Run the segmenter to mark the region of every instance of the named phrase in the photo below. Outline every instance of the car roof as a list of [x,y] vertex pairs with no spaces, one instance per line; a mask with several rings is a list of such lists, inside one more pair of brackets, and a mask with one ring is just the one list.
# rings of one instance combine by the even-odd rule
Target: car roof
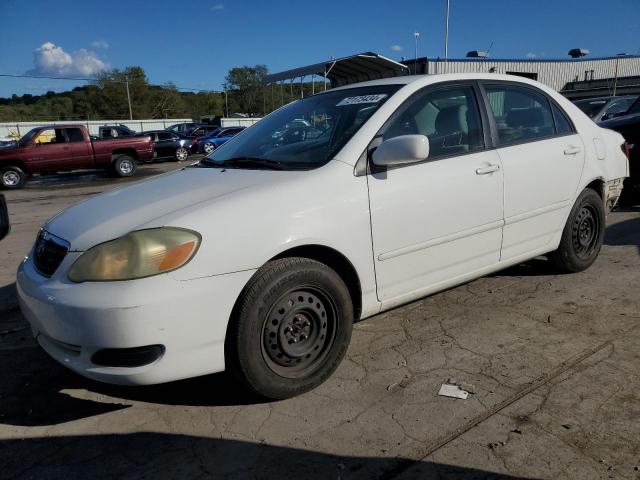
[[457,73],[435,74],[413,75],[393,77],[351,84],[331,89],[326,93],[342,90],[362,87],[382,85],[399,85],[404,86],[417,83],[421,86],[437,83],[450,81],[469,80],[476,80],[489,81],[494,80],[525,84],[539,87],[544,84],[521,76],[486,72],[479,72],[475,73]]
[[624,95],[622,96],[607,96],[595,97],[584,99],[577,100],[573,103],[584,103],[598,101],[607,101],[617,99],[634,99],[638,97],[634,95]]

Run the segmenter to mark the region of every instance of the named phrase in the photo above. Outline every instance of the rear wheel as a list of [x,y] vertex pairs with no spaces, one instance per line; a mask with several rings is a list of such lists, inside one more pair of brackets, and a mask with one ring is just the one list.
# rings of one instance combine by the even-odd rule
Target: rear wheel
[[227,364],[232,373],[248,388],[261,396],[273,399],[281,399],[298,395],[314,388],[326,380],[338,366],[344,356],[350,341],[353,321],[353,307],[347,286],[336,272],[322,263],[306,258],[286,258],[270,262],[259,270],[247,286],[239,302],[236,317],[230,325],[226,343]]
[[215,147],[212,142],[207,142],[203,144],[203,149],[206,154],[210,154],[215,148]]
[[23,187],[26,182],[27,176],[23,170],[17,166],[11,165],[0,169],[0,184],[3,188],[8,189],[19,189]]
[[189,154],[188,150],[184,147],[179,147],[176,149],[175,156],[176,160],[181,162],[187,160]]
[[586,189],[581,193],[573,207],[563,231],[562,238],[558,249],[548,255],[549,260],[559,269],[566,272],[577,272],[585,270],[594,263],[600,251],[603,241],[605,230],[605,212],[601,197],[593,189]]
[[135,161],[131,156],[127,155],[118,155],[114,160],[112,165],[113,171],[117,176],[122,177],[128,177],[133,176],[137,168],[137,165]]

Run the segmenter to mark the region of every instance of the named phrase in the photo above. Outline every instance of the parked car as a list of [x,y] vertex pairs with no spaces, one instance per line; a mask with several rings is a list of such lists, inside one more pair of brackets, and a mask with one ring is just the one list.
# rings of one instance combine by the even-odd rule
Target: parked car
[[186,133],[187,136],[194,137],[210,136],[218,132],[222,127],[214,125],[200,125],[193,128]]
[[[544,254],[562,272],[587,270],[599,254],[605,230],[605,205],[615,203],[629,169],[622,135],[598,126],[559,93],[530,79],[486,73],[397,77],[344,86],[290,103],[241,133],[195,165],[85,200],[47,221],[16,275],[21,308],[40,345],[57,361],[86,377],[119,384],[151,384],[229,370],[249,389],[267,398],[285,398],[310,390],[328,378],[343,358],[350,340],[353,322]],[[317,137],[283,145],[272,135],[294,119],[325,118],[328,128]]]
[[180,123],[172,125],[166,128],[166,130],[175,133],[181,134],[185,134],[197,127],[202,125],[198,123],[190,122],[186,122],[184,123]]
[[151,131],[143,132],[143,135],[149,135],[154,143],[154,148],[153,159],[172,158],[179,161],[187,160],[190,150],[195,139],[171,132],[162,130]]
[[615,97],[600,97],[574,101],[575,104],[588,116],[594,121],[597,122],[610,119],[623,114],[628,110],[631,105],[638,97],[636,96],[617,96]]
[[125,137],[113,139],[92,139],[84,125],[66,125],[62,126],[43,126],[32,129],[19,140],[15,146],[0,149],[0,186],[11,189],[24,187],[28,177],[34,174],[52,173],[80,169],[104,169],[109,170],[118,176],[125,177],[133,175],[136,170],[136,162],[151,159],[153,154],[153,143],[148,136]]
[[629,150],[629,163],[630,173],[625,185],[636,189],[640,188],[640,98],[634,102],[634,103],[627,111],[625,115],[621,116],[605,121],[598,123],[601,127],[611,129],[618,132],[623,135],[627,142]]
[[98,138],[115,138],[125,136],[132,136],[137,135],[137,132],[131,129],[125,125],[120,124],[118,125],[109,125],[99,126]]
[[232,138],[234,136],[241,132],[246,127],[230,127],[219,129],[209,136],[206,136],[197,138],[192,150],[195,153],[202,153],[209,154]]
[[0,194],[0,241],[7,236],[10,230],[10,226],[9,215],[7,206],[5,198],[3,194]]

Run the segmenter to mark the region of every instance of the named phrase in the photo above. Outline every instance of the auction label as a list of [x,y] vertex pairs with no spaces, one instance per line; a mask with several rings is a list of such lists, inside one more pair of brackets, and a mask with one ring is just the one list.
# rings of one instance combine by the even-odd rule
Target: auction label
[[383,99],[387,97],[387,94],[375,94],[371,95],[365,95],[359,96],[347,97],[341,100],[336,106],[342,106],[358,104],[377,103]]

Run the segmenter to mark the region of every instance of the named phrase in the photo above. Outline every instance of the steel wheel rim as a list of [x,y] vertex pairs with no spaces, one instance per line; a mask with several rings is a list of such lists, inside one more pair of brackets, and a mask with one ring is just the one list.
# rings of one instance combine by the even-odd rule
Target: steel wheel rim
[[263,322],[261,347],[264,360],[274,373],[287,378],[298,378],[307,376],[319,368],[332,348],[336,333],[336,307],[327,294],[317,287],[298,287],[282,295],[273,305]]
[[122,162],[121,160],[119,167],[120,171],[124,174],[128,174],[132,172],[133,170],[133,165],[131,161],[127,160],[123,160]]
[[176,152],[176,156],[178,160],[182,161],[186,159],[187,157],[187,152],[185,148],[179,148]]
[[573,244],[576,255],[580,258],[585,259],[590,257],[595,250],[598,242],[600,227],[600,222],[596,209],[589,205],[584,205],[579,211],[574,222],[573,231]]
[[13,171],[8,171],[3,174],[3,181],[4,185],[9,186],[15,186],[19,184],[20,178],[19,174],[17,172]]
[[211,153],[214,149],[213,144],[209,143],[205,143],[203,148],[206,153]]

